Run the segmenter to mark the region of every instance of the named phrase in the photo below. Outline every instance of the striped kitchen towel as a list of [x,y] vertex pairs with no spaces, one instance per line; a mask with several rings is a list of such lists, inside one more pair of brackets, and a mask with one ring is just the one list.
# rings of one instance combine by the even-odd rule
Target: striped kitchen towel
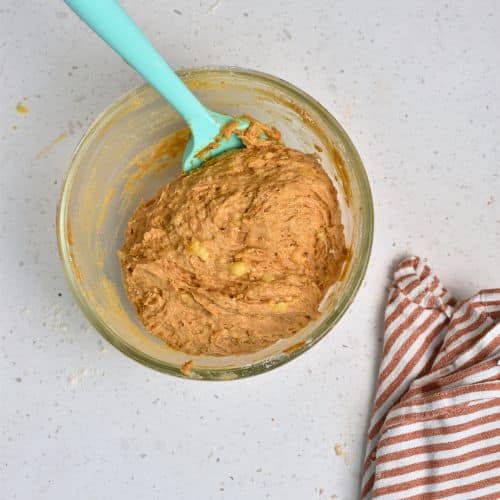
[[385,312],[383,351],[368,437],[360,498],[395,499],[500,499],[500,289],[484,290],[458,305],[439,280],[418,257],[405,259],[397,268]]

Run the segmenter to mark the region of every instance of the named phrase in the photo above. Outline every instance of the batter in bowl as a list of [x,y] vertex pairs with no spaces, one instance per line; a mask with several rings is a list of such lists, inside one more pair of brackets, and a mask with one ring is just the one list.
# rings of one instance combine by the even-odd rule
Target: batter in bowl
[[276,130],[255,122],[240,136],[247,147],[227,152],[208,161],[191,173],[182,175],[162,188],[153,199],[140,205],[129,222],[120,256],[127,292],[146,328],[173,348],[194,355],[228,355],[254,352],[295,333],[318,315],[318,306],[326,291],[339,277],[346,255],[345,242],[340,210],[334,186],[314,155],[309,155],[282,145]]

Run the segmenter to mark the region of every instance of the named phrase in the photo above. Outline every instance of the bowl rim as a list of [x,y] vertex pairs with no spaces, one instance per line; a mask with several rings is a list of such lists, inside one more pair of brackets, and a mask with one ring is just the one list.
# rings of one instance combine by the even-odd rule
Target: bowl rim
[[210,368],[194,367],[194,377],[184,373],[180,367],[156,359],[129,344],[113,331],[90,305],[73,269],[71,251],[67,233],[69,195],[76,175],[79,155],[89,139],[93,137],[102,124],[103,119],[119,109],[126,102],[150,86],[147,82],[132,89],[117,98],[98,115],[87,129],[72,153],[68,170],[62,185],[60,199],[57,207],[56,220],[57,246],[65,276],[76,302],[92,326],[109,342],[124,354],[145,366],[170,375],[193,380],[231,380],[249,377],[272,370],[289,362],[311,348],[327,335],[340,320],[354,300],[363,281],[371,254],[374,230],[374,211],[372,194],[366,170],[358,152],[345,130],[330,112],[314,98],[294,85],[280,78],[260,71],[232,66],[204,66],[178,70],[177,74],[182,78],[190,78],[194,75],[210,74],[224,76],[235,74],[265,82],[284,91],[291,96],[307,102],[326,123],[331,123],[338,131],[346,148],[360,167],[357,175],[360,185],[361,196],[365,201],[363,220],[364,224],[360,244],[360,260],[353,272],[352,285],[337,306],[335,318],[328,317],[316,327],[315,335],[308,339],[307,343],[289,352],[242,366],[226,368]]

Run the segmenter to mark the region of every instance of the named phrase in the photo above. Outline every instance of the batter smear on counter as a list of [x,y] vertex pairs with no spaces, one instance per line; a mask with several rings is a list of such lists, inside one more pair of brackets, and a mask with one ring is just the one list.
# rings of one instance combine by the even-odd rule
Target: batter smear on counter
[[279,142],[279,131],[254,121],[241,135],[245,148],[227,152],[204,163],[202,167],[186,175],[182,175],[162,188],[153,199],[140,205],[129,222],[123,247],[119,253],[127,292],[146,328],[173,348],[194,355],[226,355],[254,352],[295,333],[318,315],[318,306],[327,288],[338,279],[347,253],[336,190],[315,156],[286,147]]

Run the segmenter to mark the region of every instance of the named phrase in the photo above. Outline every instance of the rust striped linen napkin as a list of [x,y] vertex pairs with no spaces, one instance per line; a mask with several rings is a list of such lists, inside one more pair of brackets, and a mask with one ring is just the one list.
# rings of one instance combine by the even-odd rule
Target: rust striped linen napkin
[[417,256],[405,260],[397,267],[385,312],[383,352],[368,436],[360,498],[395,499],[500,499],[500,289],[485,290],[458,304],[428,267]]

